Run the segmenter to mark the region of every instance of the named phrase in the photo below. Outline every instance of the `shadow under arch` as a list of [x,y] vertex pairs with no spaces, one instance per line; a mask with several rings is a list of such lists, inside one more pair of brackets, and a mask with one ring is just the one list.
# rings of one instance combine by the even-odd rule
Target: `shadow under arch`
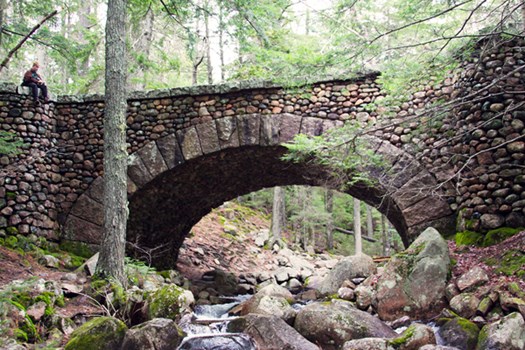
[[[371,149],[383,156],[390,171],[385,173],[382,169],[369,169],[371,176],[377,180],[377,185],[369,187],[359,184],[343,190],[331,180],[330,169],[310,164],[298,164],[287,162],[280,159],[287,150],[280,144],[291,139],[295,133],[280,124],[278,118],[269,119],[270,123],[265,129],[264,123],[243,122],[238,120],[234,124],[237,135],[221,145],[221,135],[218,124],[214,121],[191,127],[159,140],[149,142],[140,150],[131,155],[128,170],[128,193],[130,214],[127,228],[128,254],[138,256],[147,255],[153,265],[159,268],[174,268],[181,245],[193,226],[214,208],[233,198],[268,187],[294,185],[307,185],[331,188],[351,195],[375,207],[387,217],[397,230],[406,246],[413,241],[422,229],[428,226],[450,228],[454,221],[454,216],[441,193],[429,191],[437,186],[435,178],[411,156],[387,142],[371,137],[367,140]],[[102,191],[102,178],[98,178],[76,202],[66,220],[64,227],[64,238],[97,245],[101,240],[103,220]]]

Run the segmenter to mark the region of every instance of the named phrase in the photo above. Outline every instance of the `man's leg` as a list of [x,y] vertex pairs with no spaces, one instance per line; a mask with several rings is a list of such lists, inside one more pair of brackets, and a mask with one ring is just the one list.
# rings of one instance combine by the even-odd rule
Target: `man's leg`
[[42,92],[42,96],[47,103],[48,99],[48,95],[47,86],[45,84],[42,84],[38,85],[38,86]]
[[32,93],[33,97],[33,99],[35,102],[38,101],[38,94],[39,92],[37,84],[32,82],[28,82],[30,83],[24,83],[21,85],[31,88]]

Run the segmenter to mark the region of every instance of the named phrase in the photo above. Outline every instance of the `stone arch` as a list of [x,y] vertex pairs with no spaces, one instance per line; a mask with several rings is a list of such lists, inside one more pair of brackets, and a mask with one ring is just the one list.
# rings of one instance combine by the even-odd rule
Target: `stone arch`
[[[152,263],[160,268],[174,266],[182,242],[193,226],[212,209],[235,197],[267,187],[291,185],[308,185],[334,187],[326,180],[330,177],[329,169],[303,164],[292,164],[280,160],[286,149],[281,144],[290,140],[298,133],[318,135],[330,128],[341,126],[343,122],[289,114],[267,115],[252,114],[220,118],[192,126],[146,144],[139,150],[129,156],[128,169],[128,190],[130,214],[128,225],[128,241],[138,254],[142,250],[152,251]],[[373,151],[382,155],[391,171],[385,172],[381,169],[369,169],[371,175],[379,180],[377,185],[370,187],[358,184],[344,191],[376,207],[390,219],[406,245],[414,240],[422,228],[427,226],[450,227],[453,222],[453,215],[447,203],[439,191],[429,191],[437,185],[436,179],[410,155],[387,142],[374,137],[368,137],[368,143]],[[69,214],[64,225],[64,238],[96,245],[100,242],[103,222],[102,191],[102,179],[98,178],[76,202]]]

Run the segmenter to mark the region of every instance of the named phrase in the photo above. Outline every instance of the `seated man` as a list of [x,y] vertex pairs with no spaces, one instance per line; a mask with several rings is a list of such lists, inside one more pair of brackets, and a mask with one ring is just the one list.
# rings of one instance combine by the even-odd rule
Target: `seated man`
[[48,96],[47,87],[44,80],[42,78],[37,72],[39,68],[39,63],[34,61],[32,68],[25,73],[23,79],[22,86],[26,86],[31,88],[34,101],[36,105],[40,104],[39,99],[38,101],[39,89],[42,91],[42,95],[44,102],[48,103]]

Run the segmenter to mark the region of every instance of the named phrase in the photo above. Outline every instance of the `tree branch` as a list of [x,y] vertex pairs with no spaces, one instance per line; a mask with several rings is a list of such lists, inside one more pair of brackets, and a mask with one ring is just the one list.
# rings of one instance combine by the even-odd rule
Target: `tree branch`
[[20,48],[30,37],[32,35],[47,21],[56,15],[58,13],[57,9],[42,19],[37,25],[33,27],[31,31],[23,38],[21,40],[8,54],[6,58],[4,59],[0,65],[0,72],[1,72],[3,68],[7,67],[7,65],[12,57]]

